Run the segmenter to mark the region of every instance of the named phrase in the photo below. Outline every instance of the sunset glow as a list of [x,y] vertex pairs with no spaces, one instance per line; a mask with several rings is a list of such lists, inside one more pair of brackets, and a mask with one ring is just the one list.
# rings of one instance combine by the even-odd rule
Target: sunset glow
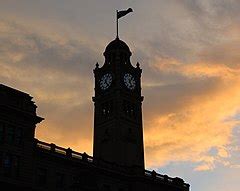
[[111,1],[103,0],[80,1],[72,0],[65,1],[53,0],[43,0],[39,1],[27,0],[0,0],[0,83],[4,84],[28,93],[32,96],[38,107],[37,111],[38,115],[46,119],[37,126],[36,138],[81,152],[86,152],[92,155],[93,115],[93,104],[92,99],[94,88],[93,70],[97,61],[101,66],[104,61],[103,53],[107,44],[115,38],[115,10],[132,7],[134,12],[126,19],[120,21],[120,38],[128,44],[132,52],[132,63],[134,67],[138,61],[143,70],[142,87],[144,98],[143,107],[145,162],[148,169],[156,169],[160,173],[181,177],[191,185],[191,190],[198,191],[238,191],[240,187],[239,182],[240,178],[240,89],[240,2],[236,0],[220,0],[216,1],[208,0],[152,0],[148,1],[138,0]]

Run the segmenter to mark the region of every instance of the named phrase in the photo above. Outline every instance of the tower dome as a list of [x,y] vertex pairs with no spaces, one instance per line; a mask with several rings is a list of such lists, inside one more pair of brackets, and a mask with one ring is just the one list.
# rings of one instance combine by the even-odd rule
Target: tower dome
[[105,50],[104,52],[104,56],[106,56],[117,51],[122,52],[120,53],[124,53],[128,56],[131,56],[131,52],[127,44],[123,41],[118,38],[116,38],[116,39],[112,41],[107,45]]

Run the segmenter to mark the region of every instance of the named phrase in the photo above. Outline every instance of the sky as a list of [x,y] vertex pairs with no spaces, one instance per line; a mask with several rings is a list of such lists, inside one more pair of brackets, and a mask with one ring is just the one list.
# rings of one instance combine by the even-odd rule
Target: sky
[[122,10],[130,7],[135,11],[120,20],[119,27],[120,38],[128,44],[132,52],[131,62],[134,66],[138,61],[143,70],[142,87],[144,97],[143,108],[145,157],[146,168],[174,177],[180,177],[190,184],[192,191],[240,191],[240,93],[239,89],[240,81],[240,0],[234,0],[101,0],[20,0],[0,0],[0,83],[4,84],[28,93],[33,97],[38,107],[36,113],[46,119],[36,128],[36,137],[41,140],[92,155],[93,117],[93,104],[91,99],[94,94],[94,83],[93,70],[97,61],[101,66],[104,61],[103,52],[108,43],[116,37],[115,9]]

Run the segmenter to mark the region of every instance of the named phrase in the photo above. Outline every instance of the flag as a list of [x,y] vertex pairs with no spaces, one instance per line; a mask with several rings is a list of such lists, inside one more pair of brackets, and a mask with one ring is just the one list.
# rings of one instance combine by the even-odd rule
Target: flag
[[121,18],[122,17],[131,12],[133,12],[132,8],[128,8],[127,10],[119,11],[117,13],[117,19]]

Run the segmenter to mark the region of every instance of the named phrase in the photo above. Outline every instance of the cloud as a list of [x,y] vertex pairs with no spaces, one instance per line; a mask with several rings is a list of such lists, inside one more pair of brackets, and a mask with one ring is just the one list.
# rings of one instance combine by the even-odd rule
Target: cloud
[[43,35],[39,32],[28,28],[15,22],[1,20],[0,25],[0,43],[5,46],[0,46],[0,66],[1,70],[0,77],[1,82],[31,94],[39,107],[38,113],[46,119],[37,127],[37,137],[43,140],[53,142],[65,146],[71,145],[76,149],[83,151],[91,152],[91,135],[92,117],[93,113],[92,108],[91,97],[93,92],[92,81],[92,69],[94,66],[95,51],[85,44],[80,41],[68,39]]
[[[239,44],[240,40],[239,31],[239,4],[237,0],[203,1],[204,0],[184,1],[173,0],[169,3],[164,1],[142,1],[136,5],[137,15],[128,18],[133,20],[132,30],[129,30],[129,25],[122,24],[121,29],[129,43],[137,41],[133,47],[133,58],[140,62],[143,69],[143,92],[145,99],[143,104],[145,149],[147,167],[158,167],[173,162],[191,161],[196,165],[195,170],[212,170],[219,164],[238,167],[238,162],[232,163],[232,158],[234,150],[229,148],[229,144],[233,144],[231,148],[238,147],[240,143],[233,143],[233,132],[238,124],[239,100]],[[91,17],[85,6],[67,6],[66,10],[72,10],[70,16],[65,20],[59,8],[64,5],[58,3],[58,8],[53,11],[49,7],[48,12],[54,19],[39,19],[37,14],[32,18],[34,11],[40,7],[34,6],[28,10],[9,11],[14,14],[13,19],[0,21],[0,81],[6,84],[30,93],[38,105],[38,113],[46,119],[37,128],[37,137],[42,140],[55,143],[65,147],[71,147],[76,150],[91,152],[92,142],[93,115],[91,97],[93,93],[93,76],[92,71],[94,64],[99,59],[99,51],[104,52],[98,47],[104,47],[106,43],[105,36],[113,27],[103,25]],[[99,18],[112,18],[109,14],[100,14]],[[72,32],[71,28],[79,32],[79,36]],[[103,2],[101,7],[105,10],[106,6]],[[210,153],[214,147],[217,152]],[[97,33],[102,34],[98,36],[92,35]],[[44,7],[49,4],[41,3]],[[43,11],[37,10],[40,15]],[[90,17],[85,20],[86,14]],[[71,29],[60,30],[67,27]],[[78,13],[82,16],[78,19]],[[17,20],[20,14],[21,19]],[[94,9],[98,10],[99,6]]]
[[211,170],[214,168],[206,164],[202,164],[204,165],[201,165],[195,168],[194,170],[197,171],[206,171]]
[[[172,75],[180,75],[184,78],[182,81],[166,83],[159,86],[155,85],[149,87],[146,92],[147,95],[154,104],[147,103],[145,113],[148,115],[145,124],[145,141],[147,160],[147,165],[154,166],[164,165],[172,161],[190,161],[201,164],[194,169],[197,170],[209,170],[215,168],[215,163],[219,163],[230,166],[229,158],[230,156],[227,150],[227,145],[231,144],[232,140],[232,133],[235,126],[239,123],[238,119],[234,118],[238,113],[240,103],[238,87],[240,82],[238,65],[231,62],[220,62],[215,58],[214,51],[207,52],[212,55],[211,59],[203,59],[200,57],[196,62],[188,64],[183,63],[173,58],[155,58],[154,62],[151,66],[155,72],[156,69],[161,73]],[[211,156],[211,161],[205,160],[209,155],[209,150],[215,147],[219,150],[215,156]],[[222,56],[226,58],[229,56],[227,51],[222,51]],[[221,47],[215,51],[222,50]]]
[[[239,8],[237,1],[222,1],[214,2],[197,0],[169,3],[162,3],[161,9],[154,18],[160,18],[159,23],[163,26],[157,28],[160,30],[144,42],[137,52],[141,54],[144,59],[143,81],[143,90],[145,97],[144,105],[145,133],[145,143],[146,159],[147,165],[155,167],[165,165],[172,161],[189,161],[194,162],[197,166],[194,170],[201,170],[214,169],[217,163],[230,166],[234,163],[229,145],[233,143],[233,131],[239,123],[239,119],[235,117],[239,112],[239,105],[240,103],[238,87],[240,82],[239,73],[239,64],[240,60],[239,53],[240,48],[239,23],[237,7]],[[213,156],[208,152],[213,148],[217,148],[217,153]],[[210,162],[205,159],[209,157],[214,158]],[[154,21],[157,24],[156,20],[151,20],[150,23]]]

